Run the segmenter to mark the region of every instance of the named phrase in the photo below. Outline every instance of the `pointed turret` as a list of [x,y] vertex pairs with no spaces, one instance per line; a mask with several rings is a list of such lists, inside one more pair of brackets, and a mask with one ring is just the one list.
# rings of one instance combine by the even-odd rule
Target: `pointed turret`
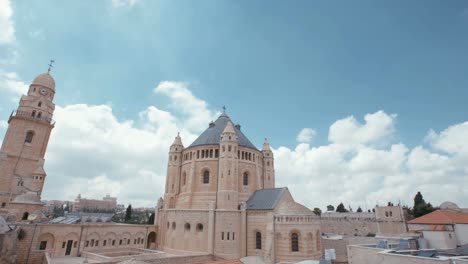
[[166,207],[171,208],[175,207],[175,202],[176,196],[179,192],[179,188],[180,174],[182,162],[182,152],[184,148],[180,135],[180,133],[178,133],[170,147],[167,173],[164,200],[166,204]]
[[228,122],[221,136],[221,141],[224,142],[236,142],[237,144],[237,136],[233,125],[231,121],[228,121]]
[[265,138],[265,140],[263,144],[262,151],[271,151],[271,149],[267,138]]
[[265,137],[265,141],[262,148],[263,158],[263,178],[264,188],[274,188],[275,186],[275,180],[274,161],[274,157],[268,141]]
[[232,122],[229,120],[221,135],[220,146],[220,150],[219,167],[220,177],[218,181],[218,200],[217,209],[237,209],[238,203],[238,195],[237,186],[238,174],[237,170],[238,166],[238,159],[237,155],[239,146],[238,142],[238,138]]

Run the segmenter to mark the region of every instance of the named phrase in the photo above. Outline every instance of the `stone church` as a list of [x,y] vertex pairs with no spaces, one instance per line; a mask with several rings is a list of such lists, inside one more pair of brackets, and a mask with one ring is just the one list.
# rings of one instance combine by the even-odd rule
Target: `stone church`
[[[217,120],[208,124],[207,128],[189,147],[184,147],[181,137],[177,136],[170,147],[164,198],[158,201],[154,225],[140,225],[101,223],[56,224],[43,216],[41,198],[44,183],[47,175],[44,169],[45,155],[54,124],[52,117],[54,109],[55,82],[49,72],[37,76],[29,87],[27,95],[22,96],[17,110],[11,114],[8,121],[9,125],[0,152],[0,224],[7,222],[10,227],[4,232],[22,232],[22,239],[13,240],[8,262],[0,257],[0,262],[11,263],[42,263],[46,257],[64,257],[95,256],[103,252],[125,252],[136,249],[161,251],[169,256],[206,256],[206,258],[239,259],[246,256],[261,256],[265,263],[286,262],[295,262],[308,259],[321,259],[321,242],[320,219],[309,209],[295,201],[287,187],[275,188],[274,155],[266,139],[260,151],[243,133],[240,125],[235,125],[225,112]],[[167,258],[165,263],[172,263]]]
[[158,239],[159,249],[166,252],[178,253],[191,251],[206,252],[227,259],[237,259],[247,256],[263,256],[265,263],[292,262],[309,259],[320,259],[321,253],[320,236],[320,220],[306,207],[294,201],[287,187],[275,188],[274,155],[266,139],[261,150],[257,149],[242,132],[240,124],[235,125],[224,111],[216,121],[208,124],[208,128],[190,145],[185,148],[178,134],[170,148],[164,199],[159,201],[157,212]]

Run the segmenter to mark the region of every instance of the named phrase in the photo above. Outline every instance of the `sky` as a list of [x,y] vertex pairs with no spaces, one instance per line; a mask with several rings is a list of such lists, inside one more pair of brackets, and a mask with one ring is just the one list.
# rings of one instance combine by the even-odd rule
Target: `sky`
[[51,73],[56,81],[54,128],[46,157],[45,168],[48,174],[42,199],[74,199],[80,192],[83,197],[100,198],[107,194],[118,196],[118,202],[135,206],[154,206],[164,190],[168,149],[178,131],[187,147],[226,106],[227,113],[258,148],[267,137],[274,151],[277,186],[288,186],[296,200],[311,208],[342,203],[355,209],[359,206],[367,209],[390,202],[411,205],[414,195],[420,190],[426,201],[436,205],[448,200],[468,208],[468,77],[468,3],[464,1],[293,1],[183,1],[115,0],[91,1],[22,1],[0,0],[0,141],[5,134],[9,115],[36,76],[46,71],[50,59],[56,60]]

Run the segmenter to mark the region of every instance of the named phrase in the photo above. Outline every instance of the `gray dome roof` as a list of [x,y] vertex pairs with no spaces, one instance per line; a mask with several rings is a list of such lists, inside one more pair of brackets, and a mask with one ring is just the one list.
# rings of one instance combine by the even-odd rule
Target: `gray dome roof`
[[[192,147],[206,145],[220,145],[221,135],[230,120],[232,124],[231,119],[224,113],[218,117],[218,119],[214,123],[210,123],[209,127],[188,147]],[[235,126],[234,129],[238,139],[238,145],[241,146],[253,149],[258,150],[241,131],[239,126]]]

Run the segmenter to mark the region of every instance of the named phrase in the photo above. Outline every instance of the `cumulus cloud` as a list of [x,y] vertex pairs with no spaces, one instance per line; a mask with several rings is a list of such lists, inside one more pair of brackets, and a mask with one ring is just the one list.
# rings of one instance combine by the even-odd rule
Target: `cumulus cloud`
[[183,115],[182,121],[187,129],[195,131],[201,131],[205,129],[205,126],[200,126],[200,124],[206,120],[214,120],[220,113],[209,110],[206,102],[194,96],[187,86],[187,83],[179,82],[163,81],[154,89],[154,93],[168,96],[171,100],[171,110],[179,112]]
[[447,153],[458,155],[457,154],[468,154],[468,121],[463,123],[457,124],[449,127],[440,133],[438,135],[435,131],[431,130],[426,138],[434,148],[444,151]]
[[13,13],[10,0],[0,0],[0,44],[6,44],[11,43],[15,40],[15,36],[14,35],[15,31],[13,21],[12,19]]
[[299,143],[311,143],[312,139],[316,136],[316,131],[310,128],[305,128],[301,130],[296,139]]
[[383,142],[382,139],[388,140],[390,136],[394,133],[394,128],[396,115],[391,115],[387,114],[383,111],[379,111],[372,114],[366,114],[364,118],[365,124],[360,123],[352,116],[337,121],[331,125],[329,133],[329,141],[334,143],[355,145],[358,144],[366,144],[370,143]]
[[28,85],[23,82],[16,73],[12,72],[6,72],[0,69],[0,91],[8,94],[11,96],[12,100],[17,101],[18,97],[22,95],[27,93],[28,87]]
[[[164,189],[167,165],[167,155],[169,147],[179,131],[186,146],[196,138],[199,131],[205,129],[210,121],[215,117],[216,113],[207,109],[207,104],[192,94],[188,88],[188,84],[184,83],[166,81],[161,83],[154,89],[157,94],[169,97],[171,103],[167,107],[173,111],[164,110],[152,105],[140,112],[135,120],[120,120],[114,115],[111,105],[96,105],[76,104],[63,107],[57,106],[54,115],[56,126],[53,131],[47,155],[46,169],[49,175],[44,190],[44,199],[73,199],[79,192],[85,197],[100,198],[107,194],[118,196],[119,202],[130,203],[148,206],[153,205],[163,193]],[[60,186],[67,186],[67,188],[57,188]]]
[[[371,208],[377,204],[385,204],[389,201],[396,203],[400,201],[410,205],[416,191],[422,191],[427,200],[437,205],[446,200],[459,201],[461,206],[468,206],[465,201],[468,197],[468,158],[459,154],[465,149],[467,142],[462,136],[468,134],[464,123],[451,126],[440,133],[430,132],[428,136],[432,145],[427,148],[420,146],[410,149],[401,143],[391,143],[395,138],[395,129],[396,115],[391,115],[381,111],[364,116],[365,123],[361,124],[353,117],[347,117],[334,122],[329,129],[329,144],[313,148],[308,144],[300,143],[293,149],[285,147],[274,148],[278,186],[289,186],[296,198],[310,207],[322,207],[331,204],[335,206],[341,202],[354,208],[358,206]],[[443,150],[449,153],[457,153],[450,155],[439,154],[436,150]]]

